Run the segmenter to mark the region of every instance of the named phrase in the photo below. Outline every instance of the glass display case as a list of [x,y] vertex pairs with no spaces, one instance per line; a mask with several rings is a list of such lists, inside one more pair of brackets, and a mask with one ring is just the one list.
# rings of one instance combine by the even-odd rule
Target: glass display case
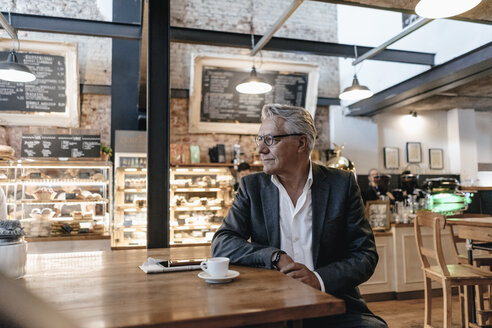
[[[146,182],[147,181],[146,168],[140,167],[131,167],[125,166],[115,168],[115,208],[112,229],[112,238],[111,242],[112,248],[146,247],[147,243],[147,214],[146,201],[147,197]],[[141,163],[143,160],[132,159],[129,157],[125,157],[125,163],[129,163],[129,165]]]
[[110,219],[112,212],[112,167],[111,163],[100,161],[25,161],[13,161],[0,165],[0,184],[6,193],[8,217],[12,219],[19,219],[26,233],[26,237],[34,238],[41,237],[108,236]]
[[210,243],[215,232],[220,226],[228,211],[232,204],[233,198],[233,185],[234,181],[231,171],[228,167],[210,166],[183,166],[171,168],[170,177],[170,245],[187,245],[206,244]]
[[13,160],[8,160],[6,161],[0,161],[0,185],[5,195],[7,215],[7,219],[12,219],[16,218],[16,175],[17,171]]

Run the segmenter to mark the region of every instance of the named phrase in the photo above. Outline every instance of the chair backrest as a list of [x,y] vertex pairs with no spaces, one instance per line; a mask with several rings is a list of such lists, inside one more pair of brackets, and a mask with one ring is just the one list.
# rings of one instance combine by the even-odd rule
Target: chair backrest
[[[444,259],[441,236],[441,229],[443,229],[445,221],[444,217],[440,214],[427,211],[418,211],[414,222],[415,236],[419,255],[423,268],[430,268],[430,263],[428,259],[429,258],[435,259],[442,272],[446,277],[450,275]],[[432,229],[433,241],[433,247],[431,248],[423,246],[422,232],[422,227],[428,227]]]
[[[453,227],[453,225],[449,225],[450,232],[450,236],[452,241],[453,249],[455,255],[459,262],[460,257],[468,257],[465,255],[460,253],[458,249],[458,244],[463,244],[467,241],[465,239],[458,237]],[[490,214],[481,214],[471,213],[469,214],[459,214],[447,216],[447,218],[463,218],[470,217],[468,218],[481,217],[490,217]]]

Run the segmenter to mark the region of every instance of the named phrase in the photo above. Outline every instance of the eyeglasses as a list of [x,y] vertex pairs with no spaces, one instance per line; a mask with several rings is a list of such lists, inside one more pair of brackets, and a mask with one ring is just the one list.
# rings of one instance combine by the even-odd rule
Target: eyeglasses
[[258,146],[259,146],[262,141],[264,142],[266,146],[271,146],[273,143],[275,139],[291,136],[300,136],[304,134],[302,133],[294,133],[294,134],[274,135],[269,135],[271,134],[261,136],[259,135],[255,137],[255,141]]

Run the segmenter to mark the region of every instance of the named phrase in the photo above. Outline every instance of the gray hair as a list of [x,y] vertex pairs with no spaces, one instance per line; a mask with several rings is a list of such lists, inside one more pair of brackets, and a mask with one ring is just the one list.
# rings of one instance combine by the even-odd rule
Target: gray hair
[[295,106],[276,104],[267,104],[263,106],[261,119],[262,121],[268,117],[270,117],[277,124],[276,117],[282,117],[285,121],[285,129],[287,134],[297,133],[301,133],[307,136],[308,147],[311,152],[314,149],[317,133],[313,119],[310,113],[304,108]]

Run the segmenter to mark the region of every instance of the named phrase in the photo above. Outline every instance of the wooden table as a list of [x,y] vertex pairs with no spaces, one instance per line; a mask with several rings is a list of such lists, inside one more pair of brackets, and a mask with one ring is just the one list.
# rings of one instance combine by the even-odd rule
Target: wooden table
[[459,226],[459,230],[458,235],[461,238],[481,242],[492,242],[492,217],[477,217],[475,218],[446,218],[447,225],[448,224]]
[[[466,239],[466,246],[469,264],[473,266],[473,249],[480,249],[490,251],[492,251],[491,245],[481,245],[476,243],[492,243],[492,217],[472,217],[468,218],[464,217],[465,218],[447,218],[445,223],[459,227],[458,236],[463,239]],[[472,302],[471,306],[472,312],[472,322],[476,322],[475,304]],[[471,289],[472,301],[474,298],[474,290]]]
[[143,326],[162,327],[224,327],[265,324],[269,325],[275,322],[291,320],[298,326],[302,319],[344,313],[345,309],[344,301],[319,291],[286,276],[278,271],[236,266],[230,266],[234,270],[240,272],[240,276],[229,284],[209,284],[197,277],[198,271],[155,274],[146,274],[138,268],[149,256],[162,259],[202,258],[209,256],[210,247],[178,247],[173,249],[133,250],[99,252],[28,255],[27,273],[23,280],[27,289],[53,305],[75,321],[85,327],[139,327]]

